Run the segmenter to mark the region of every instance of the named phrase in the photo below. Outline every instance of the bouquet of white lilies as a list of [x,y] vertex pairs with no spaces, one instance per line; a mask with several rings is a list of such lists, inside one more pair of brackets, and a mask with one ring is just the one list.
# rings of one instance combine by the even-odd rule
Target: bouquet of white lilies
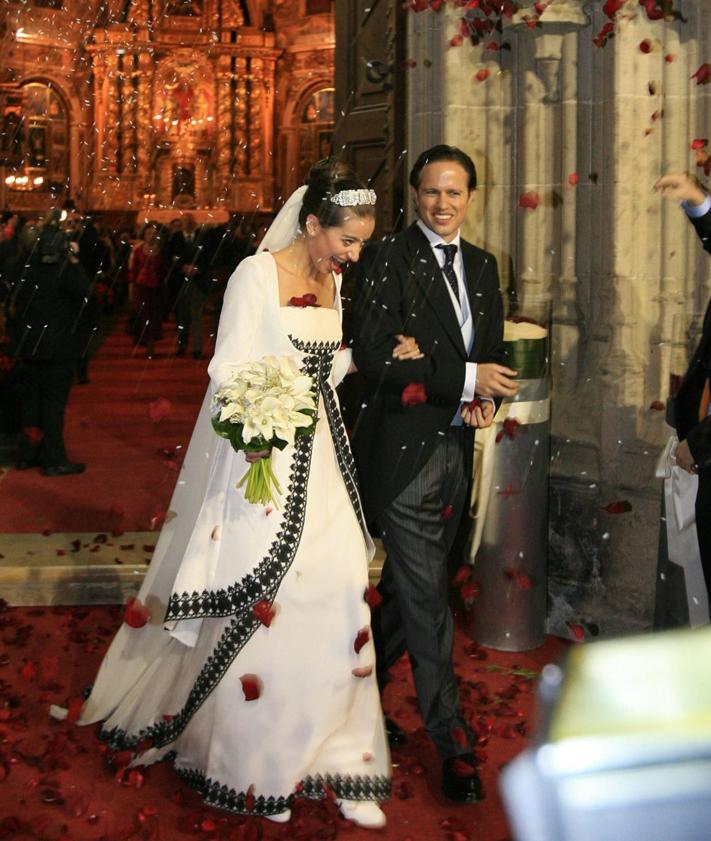
[[[212,424],[218,435],[229,440],[234,450],[255,453],[276,448],[281,449],[294,443],[296,438],[313,432],[315,428],[317,407],[314,383],[310,376],[302,373],[294,360],[288,357],[267,356],[258,361],[247,362],[237,367],[231,380],[219,387],[212,399]],[[278,506],[277,498],[281,490],[273,472],[270,455],[252,462],[247,472],[236,487],[240,488],[246,484],[245,497],[250,502],[265,505],[271,502]]]

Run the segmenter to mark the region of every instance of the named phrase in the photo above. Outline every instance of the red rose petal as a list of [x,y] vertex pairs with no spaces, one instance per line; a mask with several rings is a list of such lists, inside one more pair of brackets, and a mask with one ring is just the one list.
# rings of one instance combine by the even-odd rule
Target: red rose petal
[[351,671],[352,675],[359,678],[363,678],[368,677],[372,674],[373,670],[372,665],[367,667],[362,667],[356,668]]
[[651,53],[653,46],[649,39],[645,39],[639,43],[639,48],[641,52],[647,54]]
[[607,0],[603,5],[603,11],[606,16],[611,19],[614,19],[617,13],[623,6],[626,0]]
[[364,593],[364,599],[371,609],[377,608],[381,604],[383,600],[382,596],[376,587],[369,584]]
[[659,400],[655,400],[648,407],[650,411],[665,411],[665,404]]
[[262,600],[254,605],[252,609],[252,615],[262,623],[266,627],[270,627],[271,624],[276,612],[275,607],[266,600]]
[[601,508],[609,514],[619,514],[626,513],[632,510],[632,506],[630,502],[625,500],[618,500],[609,503]]
[[475,75],[476,81],[482,82],[486,80],[490,75],[490,71],[486,68],[480,68]]
[[160,509],[156,509],[150,521],[150,527],[152,531],[162,526],[165,521],[167,513],[166,511]]
[[466,601],[478,597],[480,593],[480,587],[477,583],[471,582],[466,582],[460,589],[460,593],[462,598]]
[[461,586],[471,578],[472,572],[472,567],[468,564],[464,564],[459,567],[452,581],[455,586]]
[[42,429],[38,427],[31,426],[22,428],[24,435],[33,446],[36,446],[40,444],[44,437]]
[[423,384],[421,383],[414,382],[406,385],[401,394],[401,402],[404,407],[412,407],[418,405],[427,401],[427,395]]
[[137,629],[145,626],[151,620],[151,613],[135,596],[128,599],[125,607],[123,621],[130,627]]
[[258,676],[254,674],[245,674],[240,679],[244,695],[246,701],[250,702],[259,698],[262,690],[262,683]]
[[576,173],[571,173],[568,177],[568,184],[572,187],[578,185],[579,181],[579,175],[576,171]]
[[67,709],[68,709],[66,721],[70,723],[76,723],[80,717],[83,708],[84,702],[81,697],[75,697],[70,699]]
[[453,516],[454,510],[452,504],[448,504],[443,507],[441,512],[441,516],[443,520],[447,521]]
[[452,770],[455,775],[461,777],[470,777],[475,773],[475,769],[473,765],[461,759],[456,758],[452,764]]
[[696,80],[697,85],[703,85],[708,83],[711,75],[711,65],[704,62],[690,78]]
[[584,628],[580,624],[571,622],[566,622],[567,625],[571,632],[574,639],[580,641],[585,639],[585,633]]
[[364,627],[358,631],[354,643],[354,650],[357,655],[361,650],[370,639],[369,627]]
[[708,142],[708,138],[696,138],[691,142],[690,147],[693,150],[698,150],[704,148]]
[[534,210],[540,205],[540,198],[537,192],[533,191],[530,191],[520,194],[518,203],[521,208]]
[[24,666],[20,672],[20,676],[27,682],[31,682],[35,680],[36,675],[37,671],[36,663],[33,661],[28,661]]
[[148,413],[152,422],[157,424],[164,419],[171,413],[172,405],[170,401],[162,397],[154,400],[149,404]]

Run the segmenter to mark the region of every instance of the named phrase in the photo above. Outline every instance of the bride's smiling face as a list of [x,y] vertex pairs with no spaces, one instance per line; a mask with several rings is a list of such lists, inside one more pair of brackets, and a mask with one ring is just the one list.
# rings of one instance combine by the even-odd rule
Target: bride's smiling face
[[357,262],[364,246],[373,233],[375,222],[373,216],[357,216],[351,213],[345,216],[341,225],[333,227],[324,227],[315,215],[311,214],[306,219],[306,240],[311,260],[320,275],[332,272],[340,274],[345,264]]

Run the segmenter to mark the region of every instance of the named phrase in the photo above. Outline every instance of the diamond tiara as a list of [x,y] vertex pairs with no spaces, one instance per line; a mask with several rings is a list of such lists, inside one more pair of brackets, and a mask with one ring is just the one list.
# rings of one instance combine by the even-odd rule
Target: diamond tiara
[[376,202],[376,194],[374,190],[370,189],[346,189],[338,192],[330,197],[331,202],[342,207],[346,207],[364,205],[374,205]]

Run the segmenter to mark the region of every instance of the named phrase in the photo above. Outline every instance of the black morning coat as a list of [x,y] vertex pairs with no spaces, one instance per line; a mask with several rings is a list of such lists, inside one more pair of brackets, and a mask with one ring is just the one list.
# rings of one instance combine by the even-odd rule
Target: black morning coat
[[[711,300],[707,307],[703,324],[702,336],[686,372],[679,390],[673,402],[673,417],[679,440],[686,439],[695,462],[702,468],[711,466],[711,417],[708,416],[700,422],[698,416],[700,403],[705,381],[711,376]],[[694,226],[706,251],[711,253],[711,210],[703,216],[690,220]]]
[[[429,459],[438,435],[447,430],[459,406],[465,379],[465,362],[505,362],[503,343],[503,307],[495,256],[461,239],[461,250],[474,325],[474,339],[471,352],[467,354],[443,273],[423,232],[416,224],[365,249],[357,266],[353,318],[353,358],[366,383],[365,395],[353,429],[352,443],[366,518],[370,524],[413,479]],[[397,333],[414,337],[425,358],[399,361],[392,358]],[[413,406],[403,406],[402,391],[411,382],[423,384],[428,400]]]
[[39,360],[78,359],[86,352],[88,333],[82,319],[89,304],[91,281],[79,262],[65,253],[58,257],[55,262],[42,262],[38,256],[33,254],[15,289],[13,304],[13,352],[18,358]]

